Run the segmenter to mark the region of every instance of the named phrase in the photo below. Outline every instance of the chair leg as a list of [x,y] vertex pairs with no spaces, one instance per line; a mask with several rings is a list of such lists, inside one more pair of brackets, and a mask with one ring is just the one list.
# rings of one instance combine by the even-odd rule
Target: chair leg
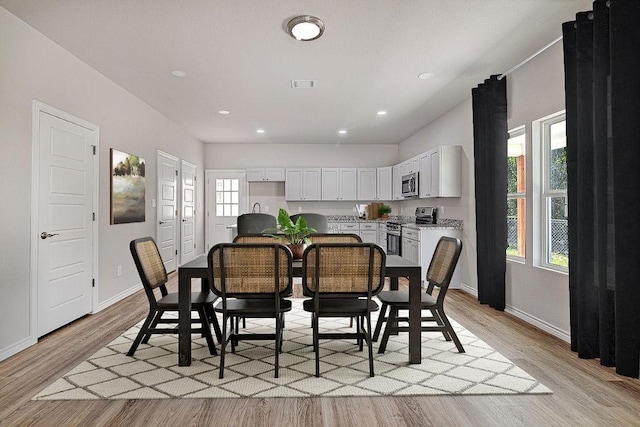
[[375,331],[373,337],[373,341],[377,343],[382,327],[383,323],[388,319],[384,316],[386,316],[386,312],[389,304],[383,303],[380,312],[376,325]]
[[154,319],[156,313],[155,311],[149,313],[147,317],[135,339],[130,348],[127,354],[129,356],[133,356],[137,348],[142,340],[148,332],[149,326]]
[[462,345],[459,339],[441,306],[438,310],[438,314],[441,319],[445,325],[447,331],[454,342],[457,348],[460,353],[465,353],[464,347]]
[[278,379],[279,373],[279,355],[281,350],[280,345],[282,329],[281,321],[282,320],[279,314],[275,320],[275,338],[274,361],[275,366],[274,377]]
[[359,347],[359,351],[363,351],[363,341],[362,337],[364,324],[364,317],[360,316],[356,317],[357,331],[358,336],[357,343]]
[[[373,349],[372,344],[371,329],[372,327],[370,314],[366,315],[367,321],[367,327],[365,333],[365,338],[367,342],[368,348],[369,363],[370,371],[370,377],[374,377]],[[364,323],[364,318],[363,321]]]
[[227,319],[223,317],[222,334],[223,338],[221,342],[220,360],[219,375],[219,379],[223,379],[226,349],[228,343],[227,324]]
[[202,334],[205,338],[211,355],[217,355],[217,353],[210,326],[210,319],[205,307],[201,307],[197,310],[200,317],[201,324]]
[[385,352],[388,341],[390,335],[397,327],[397,319],[398,309],[391,306],[389,316],[387,322],[379,348],[378,353],[381,354]]
[[314,344],[315,354],[316,377],[319,377],[320,372],[319,337],[318,317],[314,313],[313,324],[314,328],[313,333]]
[[446,327],[440,316],[440,315],[436,309],[433,308],[429,310],[432,314],[433,319],[434,319],[439,326],[442,327],[442,333],[446,341],[452,341],[451,337],[449,333],[446,329]]
[[216,338],[220,344],[222,337],[222,335],[219,323],[212,304],[210,305],[205,306],[205,308],[209,317],[209,320],[211,324],[213,324],[214,329],[216,337]]
[[147,344],[152,334],[152,333],[148,331],[149,329],[153,329],[156,328],[164,312],[164,310],[159,310],[155,312],[154,317],[151,323],[148,327],[147,332],[143,338],[141,342],[143,344]]
[[231,335],[227,338],[230,340],[231,344],[231,349],[232,353],[235,353],[235,349],[236,347],[237,341],[234,336],[238,333],[238,319],[237,317],[235,318],[230,318],[230,327]]

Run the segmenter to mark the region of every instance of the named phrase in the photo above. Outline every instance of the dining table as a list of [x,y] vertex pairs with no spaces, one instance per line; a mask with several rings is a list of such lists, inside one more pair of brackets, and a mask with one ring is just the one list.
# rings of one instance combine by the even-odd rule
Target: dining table
[[[390,278],[390,289],[398,290],[398,278],[407,277],[409,284],[409,364],[421,364],[421,295],[423,291],[421,284],[422,274],[420,265],[396,255],[387,255],[385,265],[385,276]],[[209,275],[208,270],[207,256],[203,254],[178,268],[178,341],[178,366],[191,366],[191,303],[192,279],[200,279],[200,284],[202,291],[209,291],[208,279]],[[302,260],[293,260],[293,277],[302,277]]]

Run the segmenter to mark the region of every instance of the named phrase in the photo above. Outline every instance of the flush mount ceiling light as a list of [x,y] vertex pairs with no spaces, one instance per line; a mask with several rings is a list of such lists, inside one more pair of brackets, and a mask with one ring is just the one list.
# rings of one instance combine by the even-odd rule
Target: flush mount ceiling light
[[187,74],[185,71],[179,70],[174,70],[170,73],[175,77],[182,78],[187,76]]
[[387,111],[381,110],[382,111],[378,111],[377,114],[377,115],[382,116],[386,115],[387,113]]
[[289,21],[286,28],[289,35],[299,41],[310,41],[318,39],[324,33],[324,25],[323,21],[316,17],[308,15],[303,15],[295,17]]
[[418,75],[418,77],[419,79],[426,80],[434,77],[434,73],[430,72],[424,72]]
[[339,130],[338,133],[343,135],[346,134],[347,134],[347,130]]
[[266,133],[265,132],[265,130],[260,128],[261,129],[257,129],[256,132],[260,134]]
[[219,110],[218,113],[222,115],[226,115],[230,114],[230,112],[226,110]]

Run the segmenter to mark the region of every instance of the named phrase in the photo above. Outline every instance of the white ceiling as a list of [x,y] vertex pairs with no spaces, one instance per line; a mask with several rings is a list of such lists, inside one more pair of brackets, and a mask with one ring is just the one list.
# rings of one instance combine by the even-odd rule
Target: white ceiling
[[[471,88],[491,74],[502,73],[561,35],[561,23],[572,18],[585,0],[187,0],[0,0],[0,5],[181,126],[200,141],[215,143],[398,143],[470,96]],[[324,35],[316,41],[298,42],[283,31],[289,19],[301,13],[321,17],[326,27]],[[292,79],[317,80],[316,89],[291,89]],[[184,70],[189,74],[182,79],[171,76],[171,70]],[[427,81],[416,78],[422,71],[436,74]],[[388,110],[387,116],[377,116],[377,110]],[[230,115],[218,115],[218,110],[229,110]],[[348,135],[338,135],[338,129],[347,129]],[[264,128],[265,134],[256,133],[257,128]]]

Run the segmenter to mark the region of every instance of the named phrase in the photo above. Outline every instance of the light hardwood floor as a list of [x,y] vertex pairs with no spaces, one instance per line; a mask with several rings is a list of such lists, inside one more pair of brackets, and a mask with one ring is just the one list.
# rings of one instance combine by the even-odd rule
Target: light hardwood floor
[[[95,315],[87,316],[45,337],[36,345],[0,363],[0,426],[29,425],[54,426],[198,426],[202,425],[275,426],[494,426],[640,426],[640,380],[617,376],[613,369],[603,367],[595,360],[582,360],[569,350],[568,344],[533,327],[508,314],[498,312],[477,303],[475,297],[460,291],[450,291],[445,306],[450,316],[551,389],[552,395],[355,398],[198,399],[170,400],[30,401],[35,394],[144,317],[149,309],[146,298],[142,291]],[[173,274],[170,288],[175,289],[176,278]]]

